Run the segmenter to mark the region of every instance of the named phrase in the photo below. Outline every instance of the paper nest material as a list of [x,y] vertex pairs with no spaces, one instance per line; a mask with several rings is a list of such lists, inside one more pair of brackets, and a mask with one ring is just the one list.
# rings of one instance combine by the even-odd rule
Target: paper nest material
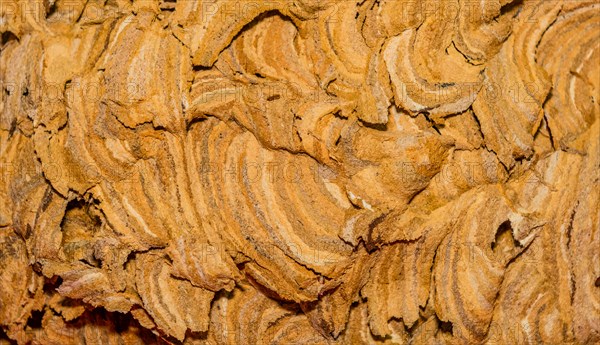
[[599,224],[600,6],[597,1],[425,0],[318,1],[314,0],[30,1],[2,0],[0,10],[1,53],[0,58],[0,344],[158,344],[600,344],[600,241]]

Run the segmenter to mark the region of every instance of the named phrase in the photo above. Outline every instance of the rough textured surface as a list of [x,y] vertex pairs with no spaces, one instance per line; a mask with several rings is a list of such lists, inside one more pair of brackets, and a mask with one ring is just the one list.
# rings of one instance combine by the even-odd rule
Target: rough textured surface
[[165,343],[208,344],[600,344],[600,248],[599,229],[600,5],[594,0],[428,0],[286,1],[172,0],[0,0],[0,169],[0,344],[142,344]]

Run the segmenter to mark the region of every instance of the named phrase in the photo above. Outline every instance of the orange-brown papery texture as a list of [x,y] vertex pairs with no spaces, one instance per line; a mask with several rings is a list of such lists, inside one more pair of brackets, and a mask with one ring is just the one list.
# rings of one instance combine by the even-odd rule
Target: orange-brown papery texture
[[355,1],[259,0],[0,0],[0,344],[374,344],[600,344],[600,260],[599,225],[600,5],[595,0],[359,0]]

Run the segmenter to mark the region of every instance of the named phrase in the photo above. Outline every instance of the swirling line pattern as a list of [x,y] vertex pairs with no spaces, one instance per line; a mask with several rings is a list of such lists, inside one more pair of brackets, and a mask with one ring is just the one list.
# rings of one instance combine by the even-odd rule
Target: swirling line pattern
[[0,308],[0,339],[25,344],[173,344],[600,344],[600,187],[600,5],[594,0],[459,0],[261,1],[145,0],[123,1],[5,0],[0,5]]

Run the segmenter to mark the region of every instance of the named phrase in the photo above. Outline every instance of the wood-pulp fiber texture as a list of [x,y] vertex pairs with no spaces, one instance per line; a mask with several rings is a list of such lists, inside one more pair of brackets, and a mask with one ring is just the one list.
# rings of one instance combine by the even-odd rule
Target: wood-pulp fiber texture
[[600,151],[600,4],[595,0],[328,0],[0,0],[0,344],[427,344],[600,344]]

